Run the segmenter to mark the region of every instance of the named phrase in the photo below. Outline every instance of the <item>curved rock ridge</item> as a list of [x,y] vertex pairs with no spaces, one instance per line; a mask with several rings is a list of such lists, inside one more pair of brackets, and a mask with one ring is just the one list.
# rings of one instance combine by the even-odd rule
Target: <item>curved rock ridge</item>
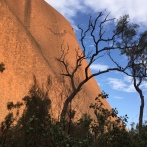
[[[57,119],[61,111],[62,105],[64,101],[64,97],[68,90],[64,87],[70,87],[69,81],[61,76],[62,69],[56,58],[60,57],[62,53],[61,50],[61,45],[64,44],[70,47],[67,59],[71,66],[75,66],[75,49],[79,47],[75,34],[72,27],[68,21],[58,12],[52,7],[43,0],[0,0],[0,62],[4,62],[6,69],[3,73],[0,73],[0,121],[3,119],[7,112],[6,107],[7,102],[13,101],[14,103],[20,100],[27,95],[30,88],[33,84],[33,76],[35,76],[37,80],[40,85],[45,85],[48,76],[50,77],[52,85],[49,88],[49,96],[52,102],[52,108],[54,117]],[[94,101],[94,99],[100,91],[100,89],[95,80],[96,79],[91,79],[83,88],[73,101],[73,107],[76,111],[77,116],[83,113],[90,113],[89,107],[90,103]],[[79,71],[77,75],[79,79],[83,78],[84,74],[82,68],[87,65],[86,61]],[[104,104],[106,108],[111,109],[107,101],[103,100]]]

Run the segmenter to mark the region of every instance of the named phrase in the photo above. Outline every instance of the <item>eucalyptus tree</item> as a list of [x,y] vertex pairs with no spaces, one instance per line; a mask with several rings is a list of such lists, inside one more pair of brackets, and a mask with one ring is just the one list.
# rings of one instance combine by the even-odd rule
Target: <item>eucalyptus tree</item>
[[144,103],[144,96],[142,86],[142,84],[146,81],[147,77],[147,31],[142,32],[138,31],[139,29],[139,25],[135,24],[130,24],[128,20],[129,20],[129,16],[128,15],[124,15],[126,16],[121,17],[117,24],[117,25],[116,29],[118,30],[123,29],[124,31],[120,34],[118,35],[119,41],[118,40],[117,45],[120,49],[121,48],[125,46],[125,49],[121,50],[121,53],[126,55],[128,60],[128,67],[130,74],[131,75],[134,87],[138,93],[140,97],[141,101],[139,117],[139,132],[141,132],[143,121]]

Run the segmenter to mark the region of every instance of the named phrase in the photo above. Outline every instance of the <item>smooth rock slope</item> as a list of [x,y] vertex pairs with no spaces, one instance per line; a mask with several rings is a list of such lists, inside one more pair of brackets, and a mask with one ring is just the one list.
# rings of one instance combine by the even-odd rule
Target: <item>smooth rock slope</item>
[[[60,57],[62,53],[61,50],[61,44],[68,45],[70,48],[69,53],[67,57],[68,62],[70,63],[71,67],[75,65],[75,51],[79,46],[74,32],[69,22],[58,12],[44,1],[42,0],[0,0],[0,62],[4,62],[6,69],[3,73],[0,73],[0,122],[7,113],[6,108],[7,102],[13,101],[14,103],[21,100],[24,96],[26,96],[33,83],[33,76],[35,76],[40,86],[45,85],[48,75],[51,80],[51,84],[49,90],[49,96],[52,101],[52,110],[54,117],[58,118],[61,111],[62,105],[68,90],[70,90],[70,83],[67,78],[63,78],[61,75],[62,69],[61,65],[57,62],[56,58]],[[91,79],[83,88],[72,103],[72,108],[76,110],[76,116],[80,115],[85,112],[90,113],[89,107],[90,103],[94,101],[94,99],[100,91],[95,79]],[[84,77],[84,73],[83,68],[87,63],[85,62],[78,72],[77,76],[80,80]],[[110,107],[107,101],[103,100],[105,107],[109,109]]]

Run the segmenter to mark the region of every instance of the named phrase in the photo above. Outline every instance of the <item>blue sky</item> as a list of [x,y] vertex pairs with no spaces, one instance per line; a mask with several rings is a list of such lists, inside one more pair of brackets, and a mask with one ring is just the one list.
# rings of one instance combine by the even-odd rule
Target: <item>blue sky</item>
[[[147,12],[147,1],[143,0],[107,0],[57,0],[59,1],[51,0],[44,0],[47,2],[60,12],[60,13],[70,21],[73,27],[74,28],[78,39],[79,33],[77,29],[77,25],[79,25],[84,28],[86,25],[89,17],[89,13],[92,16],[96,16],[96,13],[101,11],[105,11],[106,14],[110,12],[111,12],[109,17],[118,19],[121,15],[122,16],[126,14],[129,14],[132,23],[136,23],[140,25],[140,30],[147,30],[147,16],[146,18]],[[97,81],[102,91],[103,90],[110,95],[108,100],[111,106],[111,107],[115,108],[116,107],[119,112],[119,115],[123,115],[127,114],[129,118],[128,121],[128,127],[131,122],[138,122],[140,102],[140,99],[138,94],[135,90],[132,83],[132,79],[129,77],[123,74],[116,72],[109,72],[111,73],[104,74],[97,77],[96,76],[96,81]],[[112,66],[112,63],[107,59],[109,58],[104,58],[94,63],[94,64],[91,68],[93,72],[100,70],[102,70]],[[114,54],[115,58],[118,62],[122,64],[122,63],[125,64],[127,60],[124,56],[120,57],[119,54]],[[144,92],[145,100],[145,104],[147,103],[147,83],[143,83],[142,88]],[[90,39],[85,41],[87,48],[92,48],[93,46],[92,41],[91,43]],[[147,105],[145,105],[144,115],[144,120],[146,119],[147,121]],[[108,26],[107,27],[111,29],[112,24],[108,24]]]

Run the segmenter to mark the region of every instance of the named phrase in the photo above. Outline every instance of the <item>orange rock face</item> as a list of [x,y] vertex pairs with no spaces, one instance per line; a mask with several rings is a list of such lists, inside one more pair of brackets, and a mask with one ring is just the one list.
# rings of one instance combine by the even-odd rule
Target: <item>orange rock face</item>
[[[33,83],[33,76],[35,76],[40,86],[45,84],[49,75],[52,83],[49,89],[49,96],[52,102],[52,108],[54,117],[58,118],[60,114],[62,107],[64,101],[66,97],[67,91],[70,91],[70,84],[69,80],[61,76],[62,68],[56,58],[60,57],[62,53],[61,50],[61,44],[67,45],[70,47],[69,52],[67,56],[67,60],[71,66],[71,67],[75,65],[75,51],[79,46],[74,32],[70,24],[64,17],[48,4],[42,0],[0,0],[0,62],[4,63],[6,68],[4,72],[0,74],[0,122],[7,113],[6,108],[7,102],[13,101],[14,103],[21,100],[24,96],[26,96]],[[94,79],[92,79],[87,83],[86,83],[80,92],[75,98],[72,104],[73,109],[76,109],[76,116],[80,115],[83,113],[90,113],[89,107],[90,103],[94,101],[94,99],[100,91],[100,89]],[[88,63],[84,62],[82,67],[78,70],[77,77],[80,79],[84,78],[84,74],[83,67]],[[110,107],[107,101],[103,100],[105,107],[109,109]]]

